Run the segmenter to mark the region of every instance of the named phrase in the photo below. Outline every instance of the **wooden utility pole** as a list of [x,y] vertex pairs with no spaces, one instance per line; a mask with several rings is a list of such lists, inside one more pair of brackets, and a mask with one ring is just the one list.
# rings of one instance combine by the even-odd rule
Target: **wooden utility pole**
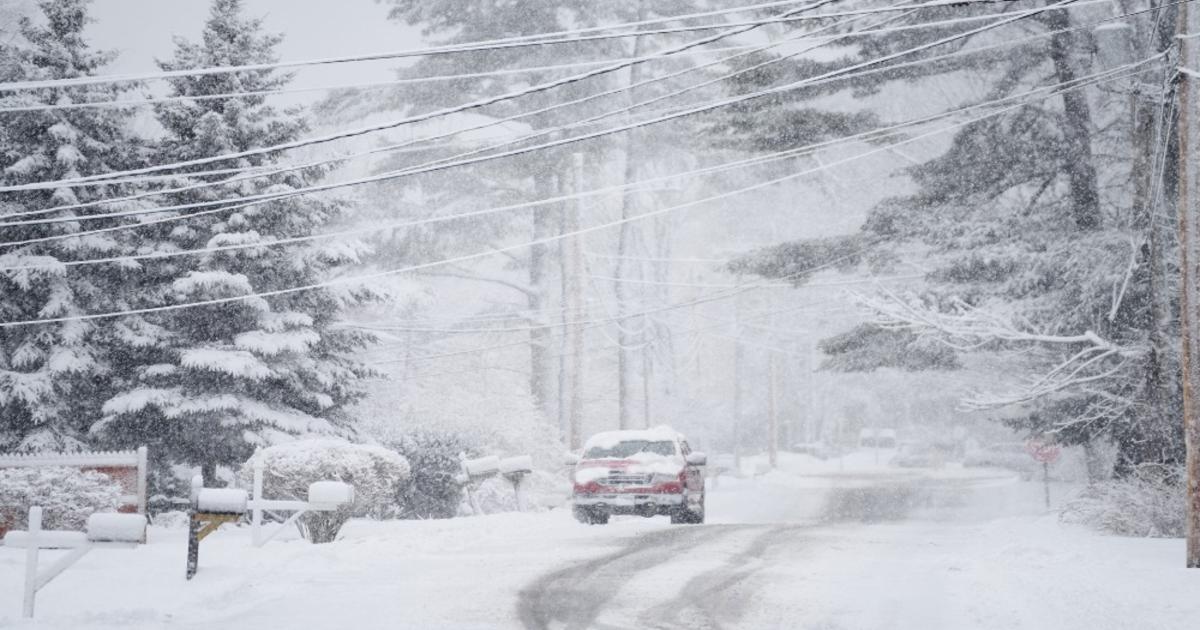
[[1186,453],[1187,485],[1187,532],[1186,567],[1200,569],[1200,445],[1200,411],[1196,398],[1200,385],[1200,343],[1193,329],[1200,317],[1196,309],[1200,304],[1200,248],[1196,242],[1200,232],[1200,208],[1197,203],[1196,194],[1200,184],[1194,151],[1200,139],[1196,133],[1196,115],[1189,109],[1199,101],[1196,96],[1197,80],[1196,72],[1200,72],[1200,43],[1195,38],[1200,35],[1200,10],[1190,10],[1189,3],[1180,3],[1178,7],[1177,25],[1180,73],[1177,93],[1178,103],[1178,221],[1183,291],[1181,296],[1183,421]]
[[768,445],[769,463],[772,469],[777,468],[779,426],[777,412],[777,368],[776,353],[772,349],[769,353],[768,397],[769,413],[769,428]]
[[[735,466],[737,471],[741,472],[742,430],[742,375],[744,359],[744,353],[740,338],[742,333],[741,320],[741,294],[734,297],[734,319],[735,323],[734,338],[735,349],[734,358],[733,399],[733,435]],[[741,284],[739,276],[738,284]]]
[[[568,418],[568,443],[571,451],[582,447],[583,381],[585,367],[584,342],[586,311],[583,296],[583,277],[586,273],[583,257],[581,235],[575,235],[568,240],[566,253],[570,261],[568,289],[569,305],[576,323],[563,333],[569,334],[571,339],[570,402]],[[575,213],[566,212],[567,232],[578,232],[584,208],[582,193],[584,188],[584,156],[576,152],[573,157],[575,191],[577,196]]]
[[650,428],[652,421],[652,362],[653,362],[651,341],[650,337],[651,325],[648,317],[644,316],[642,328],[643,347],[641,351],[643,363],[642,370],[643,400],[643,428]]

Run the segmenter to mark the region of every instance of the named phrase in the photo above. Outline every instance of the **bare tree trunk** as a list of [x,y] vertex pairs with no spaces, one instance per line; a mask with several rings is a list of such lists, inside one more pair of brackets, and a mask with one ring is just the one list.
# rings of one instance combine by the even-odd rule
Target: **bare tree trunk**
[[[736,468],[740,473],[741,467],[743,419],[742,383],[744,364],[744,351],[740,339],[742,333],[741,320],[741,295],[734,297],[734,319],[735,323],[734,340],[735,344],[733,390],[733,448]],[[739,276],[737,284],[742,284]]]
[[777,356],[772,350],[768,357],[769,363],[768,390],[769,420],[768,451],[769,455],[769,462],[772,469],[777,467],[779,427],[777,412]]
[[[1145,240],[1137,257],[1146,279],[1149,315],[1148,346],[1143,384],[1146,409],[1135,413],[1151,418],[1164,418],[1177,413],[1178,379],[1173,369],[1169,351],[1173,330],[1171,287],[1168,282],[1167,256],[1172,244],[1162,226],[1166,224],[1163,207],[1158,203],[1164,192],[1160,187],[1166,184],[1159,169],[1167,167],[1168,151],[1159,156],[1159,147],[1168,146],[1164,122],[1159,115],[1163,110],[1161,97],[1136,89],[1130,97],[1133,122],[1133,218],[1132,229]],[[1142,30],[1131,28],[1127,46],[1140,58],[1162,50],[1172,45],[1173,33],[1154,30],[1147,41]],[[1122,452],[1117,475],[1128,474],[1134,470],[1127,464],[1142,458]],[[1127,439],[1117,443],[1125,452]]]
[[560,291],[560,325],[561,329],[558,359],[557,388],[557,403],[556,410],[560,437],[569,443],[570,435],[568,412],[570,394],[568,381],[569,377],[568,359],[571,342],[570,322],[575,315],[571,298],[572,291],[570,286],[572,279],[568,239],[564,235],[576,230],[578,224],[573,224],[571,212],[565,211],[560,215],[559,228],[560,239],[557,243],[557,257],[559,265]]
[[[1091,136],[1092,117],[1086,94],[1083,90],[1069,90],[1062,93],[1064,105],[1064,149],[1072,207],[1072,216],[1077,227],[1082,230],[1093,230],[1101,227],[1102,221],[1096,172],[1093,159]],[[1076,73],[1071,61],[1074,32],[1059,32],[1051,38],[1050,54],[1055,70],[1056,80],[1060,82],[1076,81]],[[1066,9],[1047,11],[1045,20],[1047,28],[1057,31],[1071,28],[1071,19]]]
[[[550,418],[549,407],[550,399],[550,350],[552,341],[550,329],[546,326],[548,315],[539,311],[545,307],[548,290],[546,279],[548,248],[544,243],[531,246],[529,257],[529,283],[528,306],[532,313],[530,319],[534,324],[530,333],[530,393],[536,405],[546,419]],[[540,240],[551,236],[553,208],[542,206],[533,212],[533,240]],[[548,198],[556,195],[554,174],[547,170],[540,170],[533,175],[537,198]]]
[[[629,329],[631,323],[627,316],[630,310],[628,287],[624,281],[628,276],[631,261],[627,260],[632,250],[633,228],[630,222],[622,223],[618,236],[616,269],[614,286],[618,316],[618,428],[627,429],[631,427],[632,409],[633,371],[634,367],[632,352],[634,336]],[[636,130],[625,131],[625,155],[623,183],[628,184],[637,180],[639,155],[638,146],[641,139]],[[636,190],[628,189],[623,198],[621,216],[622,220],[627,220],[638,214]],[[644,55],[645,37],[636,37],[634,43],[633,58]],[[641,80],[641,64],[630,67],[630,86]],[[645,1],[639,2],[638,21],[644,20],[646,12]],[[629,89],[630,103],[636,102],[636,89]]]
[[[568,445],[573,450],[582,447],[583,389],[585,363],[584,348],[584,325],[578,322],[570,329],[572,361],[570,384],[570,405],[568,427]],[[570,279],[568,283],[570,303],[575,321],[582,322],[586,317],[583,295],[583,276],[586,272],[583,256],[581,236],[571,237],[568,248],[570,255]],[[573,155],[575,193],[584,191],[584,162],[582,154],[577,153]],[[564,213],[567,218],[568,232],[577,231],[584,208],[582,196],[577,201],[574,213]]]

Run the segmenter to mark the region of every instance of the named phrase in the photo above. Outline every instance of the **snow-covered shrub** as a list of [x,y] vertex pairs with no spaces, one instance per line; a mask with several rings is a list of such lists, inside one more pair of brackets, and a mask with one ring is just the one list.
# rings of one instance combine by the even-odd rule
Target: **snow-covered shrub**
[[116,510],[123,490],[104,473],[64,467],[0,468],[0,529],[23,529],[27,526],[28,508],[36,504],[43,508],[43,528],[50,529],[83,530],[88,516],[95,512]]
[[238,476],[246,489],[251,487],[255,461],[265,463],[263,492],[266,498],[305,500],[310,483],[325,480],[343,481],[354,486],[355,498],[353,504],[329,512],[308,512],[298,520],[298,524],[302,535],[313,543],[331,542],[344,523],[354,516],[378,516],[391,510],[398,490],[409,476],[410,466],[403,456],[387,448],[330,440],[302,440],[261,449],[243,465]]
[[[543,470],[536,470],[522,478],[521,491],[524,511],[542,511],[563,505],[570,498],[571,486],[562,476]],[[501,474],[478,482],[473,490],[475,500],[482,513],[487,514],[502,512],[516,511],[518,507],[512,483]],[[465,514],[471,514],[471,506],[464,499],[460,509]]]
[[1184,486],[1185,475],[1182,467],[1165,469],[1156,466],[1144,468],[1125,478],[1091,484],[1074,499],[1065,505],[1059,517],[1065,522],[1080,524],[1114,535],[1149,537],[1182,537],[1185,533],[1186,492]]
[[[495,476],[477,482],[473,490],[474,501],[484,515],[493,513],[517,511],[516,499],[511,482],[502,476]],[[470,513],[471,508],[469,504],[463,506],[463,513]]]
[[449,518],[456,515],[462,496],[462,487],[456,479],[461,469],[458,453],[471,451],[464,440],[452,434],[429,432],[415,432],[389,444],[407,459],[412,469],[407,483],[403,484],[397,494],[397,508],[395,516],[404,519]]

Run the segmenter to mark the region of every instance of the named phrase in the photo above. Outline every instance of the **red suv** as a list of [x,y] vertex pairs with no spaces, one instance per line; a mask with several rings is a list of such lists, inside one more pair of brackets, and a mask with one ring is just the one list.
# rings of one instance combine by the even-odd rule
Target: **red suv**
[[571,455],[568,463],[574,465],[573,480],[573,513],[578,521],[589,524],[606,524],[611,515],[668,515],[673,523],[703,523],[705,514],[705,494],[702,468],[706,463],[706,455],[691,451],[685,439],[669,427],[662,426],[654,429],[604,432],[595,435],[585,444],[582,457]]

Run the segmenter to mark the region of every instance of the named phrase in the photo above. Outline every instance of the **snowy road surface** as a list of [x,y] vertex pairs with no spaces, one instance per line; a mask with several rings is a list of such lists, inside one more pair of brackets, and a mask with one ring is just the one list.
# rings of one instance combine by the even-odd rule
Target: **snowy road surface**
[[786,469],[754,479],[725,479],[710,495],[707,526],[670,526],[665,519],[621,518],[606,526],[577,525],[565,511],[418,522],[353,522],[336,543],[314,546],[292,539],[253,550],[244,529],[224,529],[203,542],[200,572],[192,583],[184,581],[184,531],[154,527],[149,544],[134,551],[97,550],[42,591],[36,623],[18,620],[22,553],[0,547],[0,628],[205,628],[228,627],[359,628],[802,628],[815,630],[894,629],[1193,629],[1200,616],[1200,575],[1181,569],[1182,541],[1105,538],[1062,524],[1044,513],[1040,486],[1001,473],[865,471],[790,471]]

